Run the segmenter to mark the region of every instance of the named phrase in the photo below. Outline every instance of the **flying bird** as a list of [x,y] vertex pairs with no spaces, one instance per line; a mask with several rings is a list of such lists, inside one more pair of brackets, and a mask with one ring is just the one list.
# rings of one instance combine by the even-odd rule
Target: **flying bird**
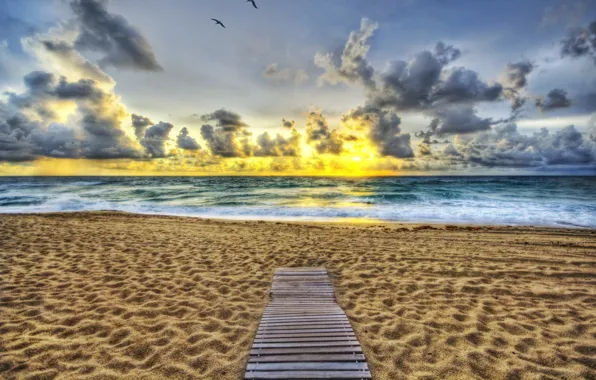
[[251,4],[255,7],[254,8],[258,9],[257,4],[256,6],[255,0],[246,0],[246,2],[248,2],[253,3]]
[[220,21],[216,19],[212,18],[210,19],[214,21],[215,21],[216,25],[221,25],[224,29],[225,27],[225,25]]

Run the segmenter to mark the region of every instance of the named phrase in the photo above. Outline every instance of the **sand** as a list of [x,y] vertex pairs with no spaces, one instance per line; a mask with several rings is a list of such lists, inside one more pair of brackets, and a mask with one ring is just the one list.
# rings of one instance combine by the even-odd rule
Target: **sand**
[[9,379],[240,379],[260,316],[266,304],[273,269],[282,266],[327,266],[339,300],[351,321],[367,357],[374,379],[596,379],[596,231],[513,227],[422,226],[389,224],[309,224],[203,220],[195,218],[148,216],[108,212],[35,215],[0,215],[0,378]]

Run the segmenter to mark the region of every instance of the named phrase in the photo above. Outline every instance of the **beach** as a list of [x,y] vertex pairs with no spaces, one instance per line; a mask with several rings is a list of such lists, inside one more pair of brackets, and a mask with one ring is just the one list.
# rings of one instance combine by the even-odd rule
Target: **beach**
[[323,266],[328,269],[340,306],[344,309],[360,341],[374,379],[596,379],[596,229],[382,223],[314,223],[217,220],[186,217],[143,215],[108,211],[40,214],[0,214],[0,379],[241,379],[260,318],[266,305],[274,268],[297,266]]

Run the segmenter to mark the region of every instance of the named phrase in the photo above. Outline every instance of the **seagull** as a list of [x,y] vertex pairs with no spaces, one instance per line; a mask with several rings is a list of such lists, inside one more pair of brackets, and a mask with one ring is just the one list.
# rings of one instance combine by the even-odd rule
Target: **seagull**
[[254,8],[258,9],[257,4],[256,6],[255,0],[246,0],[246,2],[251,2],[254,7]]
[[210,19],[214,21],[215,21],[216,25],[220,25],[224,28],[225,28],[224,24],[220,21],[216,19],[212,18]]

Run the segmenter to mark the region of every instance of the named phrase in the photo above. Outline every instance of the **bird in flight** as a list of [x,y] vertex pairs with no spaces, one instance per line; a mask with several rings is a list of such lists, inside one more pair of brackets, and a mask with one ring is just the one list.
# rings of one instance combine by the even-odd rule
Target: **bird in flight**
[[253,3],[251,4],[255,7],[254,8],[258,9],[257,4],[256,6],[255,0],[246,0],[246,2],[248,2]]
[[224,24],[220,21],[216,19],[212,18],[210,19],[214,21],[215,21],[216,25],[220,25],[224,28],[225,28]]

